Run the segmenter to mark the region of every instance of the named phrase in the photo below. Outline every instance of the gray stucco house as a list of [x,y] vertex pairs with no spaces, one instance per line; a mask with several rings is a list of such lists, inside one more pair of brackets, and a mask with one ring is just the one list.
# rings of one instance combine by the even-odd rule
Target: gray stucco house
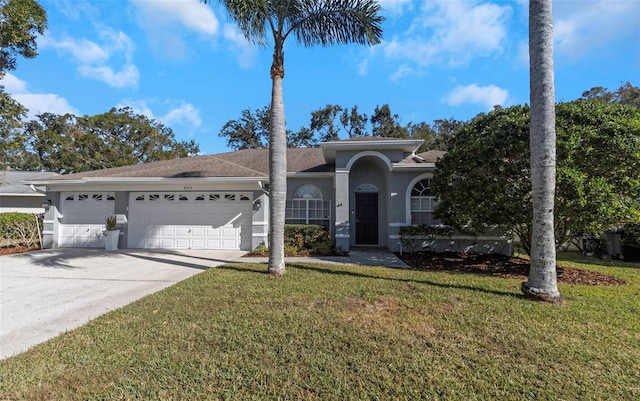
[[[44,247],[103,247],[102,233],[106,216],[116,213],[122,229],[119,248],[222,249],[250,250],[262,243],[268,244],[268,149],[248,149],[231,152],[164,161],[59,176],[28,182],[46,187],[46,198],[50,205],[45,216]],[[323,143],[317,148],[288,148],[286,223],[319,224],[326,226],[339,249],[347,251],[354,246],[381,246],[397,252],[400,248],[399,227],[415,224],[437,224],[432,215],[437,202],[429,189],[437,158],[444,154],[438,150],[415,154],[423,141],[365,137],[356,139]],[[499,238],[455,237],[442,242],[445,248],[485,251],[495,251],[504,245]]]
[[44,213],[44,209],[41,205],[45,199],[45,193],[44,188],[24,184],[23,181],[28,180],[47,179],[58,175],[57,173],[47,172],[2,171],[0,171],[0,213],[15,212],[39,214]]

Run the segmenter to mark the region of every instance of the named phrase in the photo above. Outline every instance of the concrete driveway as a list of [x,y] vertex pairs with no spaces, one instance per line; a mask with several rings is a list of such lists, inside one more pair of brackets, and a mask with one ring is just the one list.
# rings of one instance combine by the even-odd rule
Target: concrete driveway
[[212,267],[232,261],[246,253],[242,251],[201,251],[122,250],[109,252],[99,249],[68,249],[45,250],[19,254],[0,256],[0,360],[14,355],[69,330],[76,328],[105,313],[126,305],[144,296],[158,291]]

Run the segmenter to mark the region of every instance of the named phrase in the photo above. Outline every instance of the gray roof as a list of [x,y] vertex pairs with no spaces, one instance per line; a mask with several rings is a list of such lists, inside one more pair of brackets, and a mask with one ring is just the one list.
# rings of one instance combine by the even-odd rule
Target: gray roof
[[0,171],[0,195],[19,195],[17,194],[32,195],[38,193],[32,189],[30,185],[22,184],[22,181],[29,180],[44,179],[44,178],[48,179],[58,175],[57,173],[49,172],[34,172],[12,171]]
[[[118,178],[141,177],[173,178],[204,177],[267,177],[269,173],[269,149],[245,149],[232,152],[210,155],[205,155],[119,167],[83,172],[55,177],[52,181],[74,180],[84,178]],[[325,163],[322,150],[318,148],[288,148],[287,153],[287,172],[332,172],[335,166]]]

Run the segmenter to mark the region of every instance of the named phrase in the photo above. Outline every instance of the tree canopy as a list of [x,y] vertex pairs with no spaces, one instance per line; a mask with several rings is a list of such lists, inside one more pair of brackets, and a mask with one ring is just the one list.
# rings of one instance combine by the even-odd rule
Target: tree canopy
[[[578,100],[559,104],[556,108],[557,155],[557,175],[555,213],[556,244],[561,245],[573,235],[585,232],[595,232],[640,219],[640,110],[629,106],[590,100]],[[532,208],[529,157],[529,106],[514,106],[509,108],[497,108],[488,113],[482,113],[464,125],[450,140],[448,153],[438,162],[432,186],[440,201],[436,214],[443,222],[456,228],[471,227],[480,232],[497,225],[513,231],[519,236],[526,251],[530,250]]]
[[0,0],[0,78],[8,71],[16,69],[17,57],[34,58],[37,54],[37,46],[36,39],[38,35],[42,35],[46,29],[47,25],[47,20],[46,11],[41,7],[39,3],[33,0]]
[[[376,107],[371,117],[364,113],[360,112],[357,105],[350,107],[329,104],[321,108],[311,112],[309,125],[301,127],[298,131],[287,130],[287,147],[316,147],[322,142],[334,141],[343,138],[351,138],[371,136],[381,136],[397,138],[425,139],[424,143],[418,152],[429,150],[446,150],[448,139],[463,122],[452,119],[439,119],[434,121],[432,126],[424,122],[401,124],[399,115],[392,113],[388,104]],[[222,128],[219,136],[227,139],[227,146],[233,149],[260,148],[268,147],[269,113],[269,106],[256,110],[246,109],[241,112],[241,116],[235,120],[229,120]]]
[[172,130],[158,121],[136,114],[130,108],[112,109],[109,112],[93,116],[77,117],[71,114],[59,115],[44,113],[24,125],[23,129],[15,128],[11,133],[11,147],[16,150],[2,160],[6,167],[28,171],[38,171],[43,170],[61,173],[72,173],[190,156],[199,153],[199,148],[195,141],[176,141]]

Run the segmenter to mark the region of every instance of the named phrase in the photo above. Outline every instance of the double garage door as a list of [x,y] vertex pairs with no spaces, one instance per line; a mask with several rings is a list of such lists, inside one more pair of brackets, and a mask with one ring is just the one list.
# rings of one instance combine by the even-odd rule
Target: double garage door
[[[128,248],[201,249],[214,249],[247,250],[251,248],[252,202],[250,193],[230,192],[135,192],[129,194],[128,225]],[[104,229],[104,219],[115,211],[115,193],[62,193],[61,211],[63,216],[60,232],[59,244],[63,247],[104,247],[104,240],[101,234]]]
[[129,194],[128,248],[204,249],[214,249],[247,250],[251,248],[251,239],[252,209],[251,194],[230,192],[184,193],[170,192],[140,192]]

